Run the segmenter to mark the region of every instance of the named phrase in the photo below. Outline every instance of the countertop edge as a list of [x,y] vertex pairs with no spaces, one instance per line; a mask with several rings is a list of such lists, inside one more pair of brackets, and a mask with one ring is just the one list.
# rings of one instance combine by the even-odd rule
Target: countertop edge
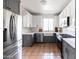
[[[67,43],[73,48],[75,48],[75,38],[63,38],[63,40]],[[74,42],[70,42],[73,40],[74,40]]]

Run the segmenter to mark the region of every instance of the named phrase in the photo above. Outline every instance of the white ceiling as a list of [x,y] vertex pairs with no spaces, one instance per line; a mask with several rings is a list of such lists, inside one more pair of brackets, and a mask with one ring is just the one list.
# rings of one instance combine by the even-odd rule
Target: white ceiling
[[47,1],[46,5],[41,5],[40,0],[22,0],[21,3],[22,6],[26,9],[32,13],[41,14],[57,14],[61,12],[67,5],[71,0],[45,0]]

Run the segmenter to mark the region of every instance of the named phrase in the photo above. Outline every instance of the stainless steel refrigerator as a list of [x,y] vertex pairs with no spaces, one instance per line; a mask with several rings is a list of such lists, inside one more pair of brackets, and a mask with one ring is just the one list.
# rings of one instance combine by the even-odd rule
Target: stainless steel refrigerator
[[22,16],[20,15],[18,15],[8,10],[4,9],[3,10],[3,59],[23,59],[21,58],[22,54],[21,56],[22,52],[21,53],[22,50]]

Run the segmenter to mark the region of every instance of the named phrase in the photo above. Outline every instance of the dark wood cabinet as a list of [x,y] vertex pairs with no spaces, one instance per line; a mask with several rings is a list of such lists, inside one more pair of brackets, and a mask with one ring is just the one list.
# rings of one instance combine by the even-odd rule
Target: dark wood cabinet
[[55,43],[55,38],[54,40],[53,36],[44,36],[43,41],[43,42],[50,43]]
[[36,34],[36,42],[41,42],[41,34]]
[[43,40],[44,38],[44,42],[51,43],[56,43],[56,38],[53,32],[52,35],[53,36],[44,36]]
[[66,59],[75,59],[76,57],[76,55],[75,48],[71,47],[68,43],[63,40],[63,58]]
[[62,46],[62,39],[59,34],[55,33],[53,34],[56,41],[57,47],[58,45],[59,51],[61,52],[61,56],[63,59],[63,56],[62,49],[63,51]]
[[28,47],[32,46],[32,45],[34,42],[33,35],[22,35],[22,41],[23,39],[22,46],[24,47]]
[[3,8],[11,11],[17,14],[20,14],[20,0],[3,0]]
[[40,42],[49,43],[56,43],[56,39],[54,37],[52,33],[52,36],[44,36],[44,33],[35,33],[35,38],[36,42]]
[[56,43],[56,40],[52,32],[52,36],[44,36],[44,33],[35,33],[34,36],[36,42],[40,42],[51,43]]
[[36,42],[43,42],[43,33],[35,33],[35,38]]

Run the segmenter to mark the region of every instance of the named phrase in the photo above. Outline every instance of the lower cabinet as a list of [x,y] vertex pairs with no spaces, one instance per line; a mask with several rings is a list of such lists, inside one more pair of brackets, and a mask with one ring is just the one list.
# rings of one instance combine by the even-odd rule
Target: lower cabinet
[[71,47],[69,44],[64,41],[63,42],[63,58],[66,59],[75,59],[76,57],[76,55],[75,48]]
[[37,33],[36,36],[36,42],[41,42],[41,34]]
[[34,36],[36,42],[40,42],[49,43],[56,43],[56,39],[54,35],[50,36],[44,36],[44,33],[35,33]]
[[32,45],[34,42],[33,35],[22,35],[22,41],[23,39],[22,46],[24,47],[28,47],[32,46]]
[[56,41],[54,38],[54,36],[44,36],[43,38],[43,42],[51,43],[55,43]]
[[43,33],[35,33],[35,41],[38,42],[43,42]]
[[54,34],[55,39],[58,47],[61,53],[61,57],[63,57],[62,48],[62,44],[63,46],[62,41],[63,40],[58,34]]
[[44,42],[50,43],[48,42],[53,42],[53,37],[51,36],[44,36]]

